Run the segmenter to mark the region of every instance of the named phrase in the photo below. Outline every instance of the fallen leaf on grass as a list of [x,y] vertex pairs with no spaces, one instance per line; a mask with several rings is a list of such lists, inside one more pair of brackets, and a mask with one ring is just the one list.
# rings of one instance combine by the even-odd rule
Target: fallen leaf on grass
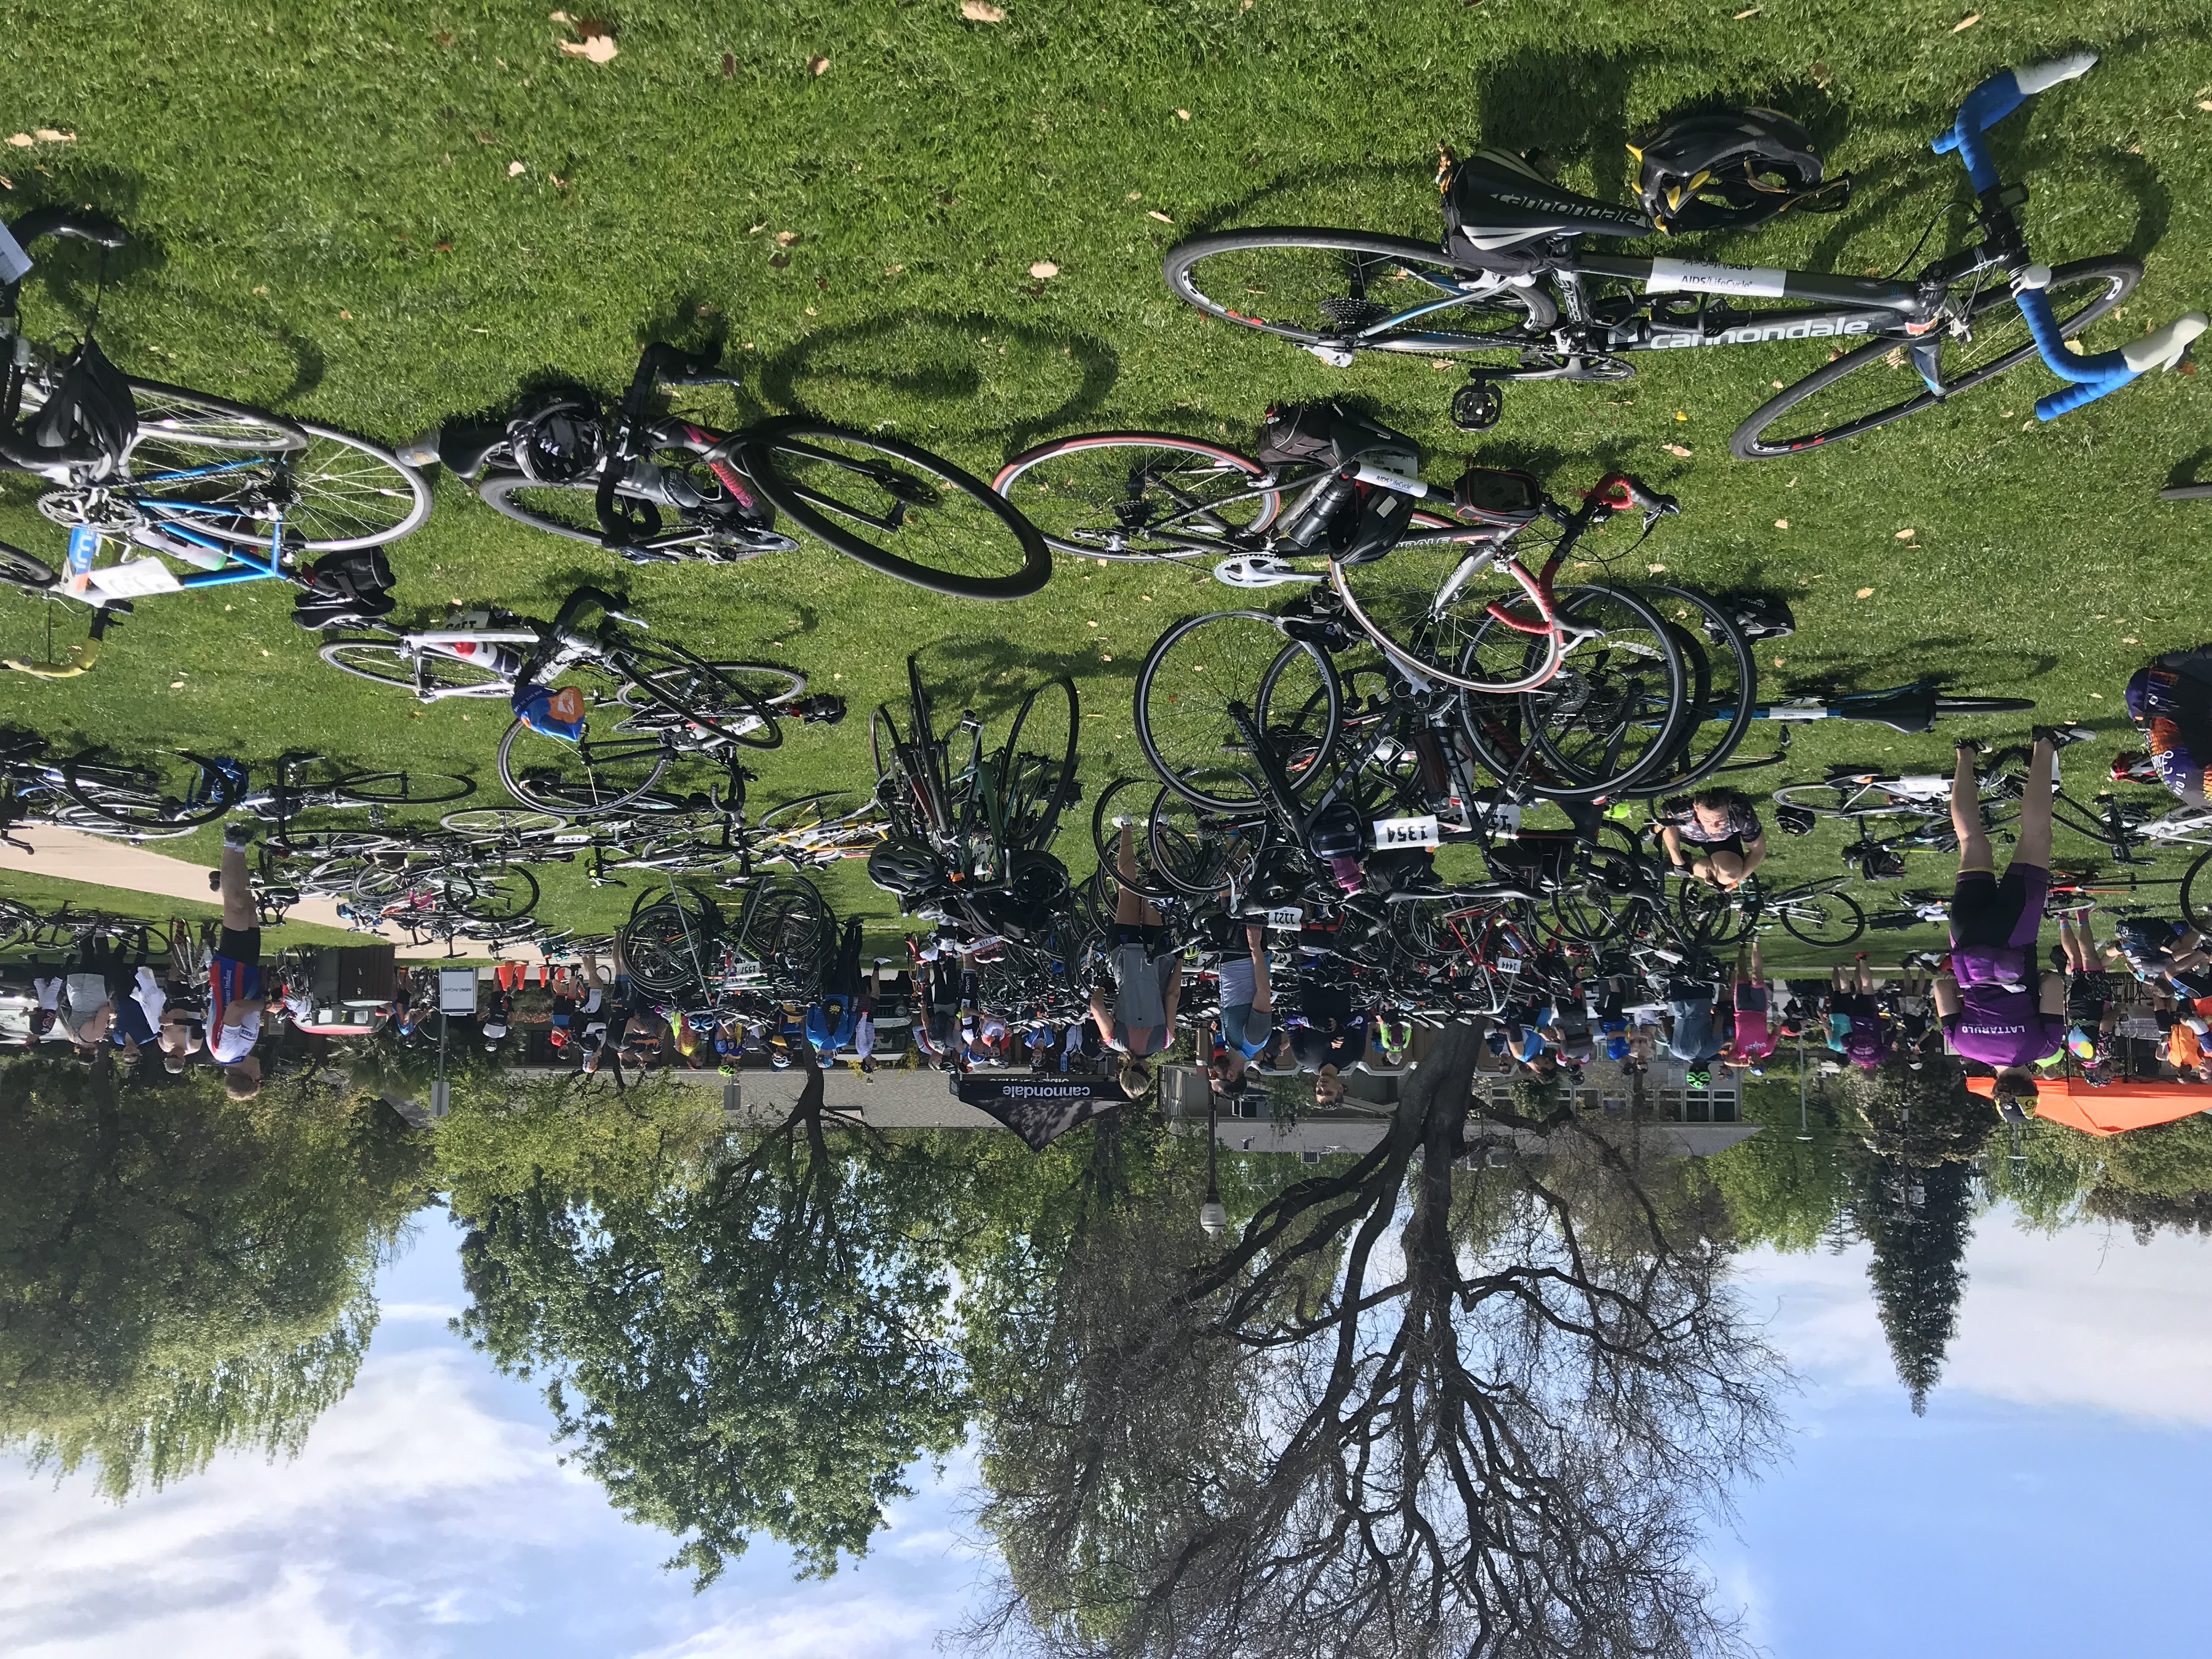
[[1771,659],[1776,669],[1784,666],[1784,659],[1779,655]]
[[518,160],[510,161],[507,170],[507,175],[511,178],[521,175],[526,170],[526,163]]
[[77,136],[72,131],[67,131],[49,128],[34,129],[33,137],[39,143],[74,143]]
[[2212,112],[2212,100],[2199,100],[2196,106],[2201,111]]
[[902,264],[894,264],[884,268],[884,274],[886,277],[894,276],[902,273],[905,268]]
[[0,173],[0,190],[12,191],[15,187],[14,180],[6,175]]
[[1686,412],[1679,410],[1674,415],[1674,421],[1686,422],[1688,418]]
[[1679,458],[1690,458],[1693,452],[1688,447],[1680,444],[1669,442],[1660,446],[1667,452]]
[[185,689],[185,682],[182,680],[170,682],[170,690]]
[[577,41],[558,42],[562,55],[601,64],[610,62],[618,54],[618,49],[610,25],[599,20],[586,19],[574,24],[581,39]]
[[1875,590],[1871,587],[1863,587],[1856,591],[1856,597],[1860,599],[1865,599],[1873,596]]
[[1785,519],[1778,519],[1774,521],[1774,528],[1787,531],[1790,527],[1790,521]]
[[6,141],[9,145],[19,148],[30,148],[35,142],[28,133],[18,132],[9,136]]
[[1055,264],[1048,260],[1040,260],[1032,264],[1029,269],[1030,276],[1041,280],[1049,279],[1057,276],[1060,268]]
[[806,68],[811,75],[818,77],[827,73],[830,67],[830,60],[825,56],[815,56],[809,58],[806,63]]
[[250,290],[253,295],[259,297],[264,297],[268,295],[270,290],[266,285],[257,285]]
[[1914,538],[1916,532],[1912,528],[1905,528],[1895,532],[1894,538],[1902,541],[1908,541]]
[[1175,112],[1179,119],[1188,122],[1192,118],[1190,112],[1186,109],[1178,107]]
[[1949,33],[1955,34],[1972,27],[1981,20],[1981,14],[1974,13],[1968,15],[1953,27]]
[[550,21],[562,23],[571,23],[575,20],[566,10],[556,10],[549,14]]
[[1127,192],[1125,198],[1126,201],[1133,202],[1140,200],[1142,197],[1141,191],[1133,191]]
[[2139,643],[2139,639],[2136,636],[2124,636],[2122,642],[2131,645]]
[[1169,215],[1155,210],[1147,210],[1147,216],[1164,224],[1172,225],[1175,222]]
[[1744,21],[1758,15],[1763,10],[1763,6],[1754,5],[1735,15],[1732,21]]
[[1004,21],[1006,15],[1002,9],[984,0],[962,0],[961,15],[967,21],[994,24]]
[[1668,568],[1663,563],[1653,563],[1647,567],[1648,574],[1664,574]]
[[777,245],[781,247],[788,247],[794,245],[802,240],[801,234],[787,230],[776,233],[774,239]]

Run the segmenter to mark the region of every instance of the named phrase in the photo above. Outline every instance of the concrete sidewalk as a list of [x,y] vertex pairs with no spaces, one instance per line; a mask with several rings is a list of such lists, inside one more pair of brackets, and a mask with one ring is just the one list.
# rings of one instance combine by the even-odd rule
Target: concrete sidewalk
[[[207,903],[218,902],[209,884],[210,866],[153,852],[139,843],[90,835],[55,825],[35,823],[18,825],[11,833],[37,849],[31,854],[0,842],[0,869],[81,882],[154,896]],[[304,899],[287,913],[287,922],[317,926],[367,939],[339,915],[335,900]],[[441,942],[412,945],[401,930],[387,923],[377,934],[397,945],[400,957],[422,960],[449,959],[448,945]],[[542,955],[535,945],[509,947],[501,952],[501,959],[537,963]],[[463,943],[457,962],[490,958],[490,951]]]

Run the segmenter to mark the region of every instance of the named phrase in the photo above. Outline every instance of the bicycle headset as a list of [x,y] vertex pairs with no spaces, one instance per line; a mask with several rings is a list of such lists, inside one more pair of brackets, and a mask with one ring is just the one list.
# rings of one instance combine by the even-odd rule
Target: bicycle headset
[[1687,115],[1666,123],[1642,144],[1626,146],[1640,164],[1638,191],[1647,216],[1670,235],[1754,226],[1823,190],[1841,186],[1835,208],[1848,196],[1849,173],[1824,184],[1824,166],[1809,134],[1796,123],[1772,110],[1748,107]]

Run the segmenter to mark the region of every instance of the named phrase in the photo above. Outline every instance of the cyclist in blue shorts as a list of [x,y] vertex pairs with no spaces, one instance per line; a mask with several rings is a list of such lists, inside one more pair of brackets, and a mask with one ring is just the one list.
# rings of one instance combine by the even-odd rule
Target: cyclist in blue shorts
[[223,1070],[226,1089],[234,1099],[247,1099],[258,1093],[262,1080],[260,1062],[252,1051],[260,1034],[262,1012],[269,1000],[259,961],[261,934],[246,854],[252,836],[252,825],[235,823],[226,827],[218,880],[223,915],[216,948],[210,958],[210,997],[205,1042],[210,1058]]
[[1240,957],[1224,954],[1217,969],[1220,1012],[1217,1032],[1210,1049],[1206,1072],[1216,1090],[1234,1097],[1246,1091],[1248,1066],[1267,1048],[1273,1036],[1273,1006],[1267,954],[1267,933],[1264,926],[1252,922],[1244,927],[1245,954]]

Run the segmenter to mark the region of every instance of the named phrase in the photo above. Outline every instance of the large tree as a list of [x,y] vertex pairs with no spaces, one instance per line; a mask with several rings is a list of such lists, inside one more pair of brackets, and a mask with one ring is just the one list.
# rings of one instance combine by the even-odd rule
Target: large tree
[[1893,1158],[1868,1157],[1860,1166],[1853,1213],[1858,1230],[1872,1246],[1868,1278],[1899,1376],[1917,1415],[1925,1413],[1928,1394],[1939,1380],[1967,1279],[1961,1266],[1973,1218],[1971,1172],[1965,1164],[1948,1160],[1922,1167]]
[[[1727,1257],[1694,1219],[1644,1194],[1632,1157],[1565,1113],[1516,1117],[1532,1152],[1503,1171],[1461,1170],[1477,1036],[1457,1027],[1423,1063],[1378,1147],[1267,1197],[1218,1255],[1205,1251],[1188,1221],[1196,1197],[1099,1218],[1062,1255],[1028,1323],[1030,1382],[990,1392],[981,1424],[991,1492],[981,1516],[1009,1562],[1005,1598],[976,1631],[1072,1655],[1685,1654],[1728,1645],[1731,1631],[1695,1565],[1705,1522],[1730,1481],[1767,1447],[1773,1359],[1748,1333],[1722,1285]],[[1580,1216],[1592,1206],[1606,1215],[1604,1246],[1586,1241]]]
[[104,1490],[117,1499],[198,1471],[222,1447],[252,1446],[272,1455],[295,1453],[317,1416],[349,1389],[374,1323],[374,1270],[426,1194],[427,1150],[390,1109],[311,1078],[276,1082],[251,1103],[229,1101],[210,1073],[149,1087],[122,1079],[106,1062],[89,1067],[30,1056],[0,1071],[0,1437],[62,1474],[94,1467]]
[[666,1164],[652,1177],[580,1182],[573,1171],[538,1168],[520,1190],[473,1197],[463,1261],[472,1302],[461,1327],[506,1370],[544,1378],[558,1434],[623,1512],[678,1536],[675,1559],[703,1587],[763,1532],[789,1545],[805,1574],[828,1575],[844,1555],[864,1553],[912,1463],[957,1445],[965,1416],[958,1366],[948,1340],[951,1216],[957,1164],[923,1146],[878,1134],[825,1113],[818,1072],[793,1111],[771,1127],[739,1133],[708,1164]]

